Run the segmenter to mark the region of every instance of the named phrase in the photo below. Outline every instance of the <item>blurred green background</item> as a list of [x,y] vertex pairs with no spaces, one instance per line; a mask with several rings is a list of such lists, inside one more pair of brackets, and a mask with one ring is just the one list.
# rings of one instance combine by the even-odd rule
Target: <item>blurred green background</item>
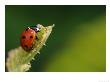
[[106,70],[106,6],[102,5],[90,5],[92,6],[86,5],[87,6],[81,5],[83,6],[77,5],[65,5],[67,6],[63,5],[62,6],[58,5],[53,5],[55,6],[49,5],[16,5],[10,6],[12,5],[6,5],[5,8],[5,38],[6,43],[5,41],[6,50],[5,48],[6,57],[7,59],[7,54],[10,49],[17,48],[20,44],[20,43],[19,39],[22,31],[29,26],[32,26],[37,24],[41,24],[45,26],[55,24],[55,26],[53,29],[52,33],[46,43],[47,46],[45,46],[40,50],[41,54],[35,57],[37,59],[34,61],[32,61],[32,68],[28,71],[33,72],[60,72],[105,72]]

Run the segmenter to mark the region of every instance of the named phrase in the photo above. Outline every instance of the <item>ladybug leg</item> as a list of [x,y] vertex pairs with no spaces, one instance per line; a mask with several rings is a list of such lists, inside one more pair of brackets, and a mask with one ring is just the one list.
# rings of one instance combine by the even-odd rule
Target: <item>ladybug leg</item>
[[39,39],[36,35],[36,40],[40,40]]

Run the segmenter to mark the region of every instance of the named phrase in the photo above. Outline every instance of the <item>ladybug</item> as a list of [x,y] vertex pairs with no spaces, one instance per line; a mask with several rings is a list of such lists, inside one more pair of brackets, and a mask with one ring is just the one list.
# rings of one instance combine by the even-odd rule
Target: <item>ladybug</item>
[[23,31],[20,38],[20,42],[21,46],[25,51],[29,51],[32,50],[36,39],[38,39],[36,35],[37,35],[38,32],[40,32],[40,26],[38,24],[37,26],[33,26],[29,27]]

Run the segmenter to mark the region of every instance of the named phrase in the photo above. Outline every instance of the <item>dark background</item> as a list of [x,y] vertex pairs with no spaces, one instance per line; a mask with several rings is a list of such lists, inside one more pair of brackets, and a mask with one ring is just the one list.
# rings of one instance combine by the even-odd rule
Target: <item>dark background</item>
[[37,71],[58,72],[105,72],[106,70],[106,6],[102,5],[90,5],[92,6],[85,5],[87,6],[81,5],[73,5],[67,6],[69,5],[63,6],[65,5],[60,6],[56,5],[52,6],[44,5],[17,5],[10,6],[12,5],[6,5],[5,8],[5,42],[5,49],[6,57],[7,59],[7,54],[9,50],[16,48],[21,45],[20,44],[20,36],[22,31],[29,26],[32,26],[37,24],[41,24],[45,26],[55,24],[55,26],[53,29],[52,33],[46,43],[47,46],[42,48],[40,52],[41,54],[37,56],[35,61],[32,61],[32,68],[28,71],[33,71],[31,72]]

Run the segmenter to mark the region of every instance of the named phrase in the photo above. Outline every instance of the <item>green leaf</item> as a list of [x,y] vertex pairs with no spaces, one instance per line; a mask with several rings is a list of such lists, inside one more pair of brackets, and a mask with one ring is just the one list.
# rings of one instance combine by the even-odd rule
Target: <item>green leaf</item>
[[43,45],[45,45],[45,43],[51,33],[53,26],[54,28],[54,24],[51,26],[49,26],[45,27],[39,24],[37,24],[41,26],[41,28],[40,32],[38,32],[36,36],[39,38],[38,40],[36,39],[33,50],[32,50],[28,52],[24,50],[23,50],[21,46],[15,49],[10,50],[8,53],[8,57],[6,62],[6,66],[9,72],[21,72],[28,71],[29,70],[31,66],[30,62],[33,60],[34,60],[35,55],[38,55],[36,54],[41,52],[39,52]]

